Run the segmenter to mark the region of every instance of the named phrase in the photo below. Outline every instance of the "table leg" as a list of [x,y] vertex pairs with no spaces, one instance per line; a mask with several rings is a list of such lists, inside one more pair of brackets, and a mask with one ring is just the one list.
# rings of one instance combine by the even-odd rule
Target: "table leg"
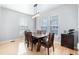
[[38,39],[37,51],[38,53],[40,51],[41,43],[41,39]]

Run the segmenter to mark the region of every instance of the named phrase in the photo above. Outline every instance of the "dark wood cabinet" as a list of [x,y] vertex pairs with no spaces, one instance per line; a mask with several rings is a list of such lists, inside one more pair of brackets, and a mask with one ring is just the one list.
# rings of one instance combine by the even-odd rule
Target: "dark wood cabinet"
[[74,49],[74,35],[66,34],[61,34],[61,46],[68,47],[66,48]]

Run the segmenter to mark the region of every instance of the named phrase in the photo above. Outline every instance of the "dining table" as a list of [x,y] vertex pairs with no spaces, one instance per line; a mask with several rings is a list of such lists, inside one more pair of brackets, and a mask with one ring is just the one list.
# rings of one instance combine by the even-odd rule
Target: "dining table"
[[47,34],[49,33],[42,34],[44,33],[37,34],[39,33],[32,33],[32,37],[33,37],[38,40],[37,48],[37,52],[41,51],[40,50],[41,44],[41,40],[49,35]]

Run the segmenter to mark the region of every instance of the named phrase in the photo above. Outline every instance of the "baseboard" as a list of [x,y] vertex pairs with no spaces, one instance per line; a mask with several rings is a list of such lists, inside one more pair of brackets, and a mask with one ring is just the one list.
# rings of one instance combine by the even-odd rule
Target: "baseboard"
[[12,42],[18,40],[16,39],[20,37],[15,37],[17,38],[11,39],[0,41],[0,45],[1,44]]
[[10,38],[10,40],[0,41],[0,45],[3,44],[7,43],[13,40],[11,40]]

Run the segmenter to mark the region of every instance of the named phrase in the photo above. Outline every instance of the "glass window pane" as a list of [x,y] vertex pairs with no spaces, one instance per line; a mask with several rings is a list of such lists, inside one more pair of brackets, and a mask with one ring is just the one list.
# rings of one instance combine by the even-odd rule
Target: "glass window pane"
[[46,31],[49,32],[50,31],[52,33],[58,34],[58,16],[47,16],[49,17],[45,16],[47,17],[42,17],[41,20],[41,29]]

